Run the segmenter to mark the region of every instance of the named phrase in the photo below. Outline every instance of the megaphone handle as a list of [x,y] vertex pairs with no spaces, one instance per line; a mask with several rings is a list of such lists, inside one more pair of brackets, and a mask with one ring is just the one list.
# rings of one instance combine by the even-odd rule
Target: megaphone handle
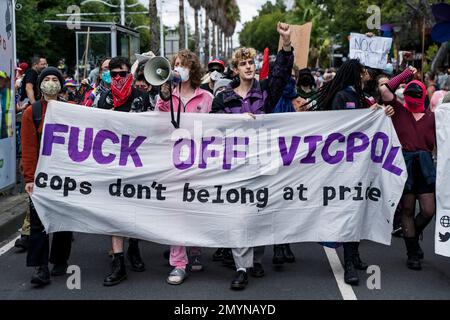
[[[170,97],[169,95],[170,100],[170,104],[171,118],[171,122],[175,128],[176,129],[178,129],[180,124],[175,121],[174,110],[172,95],[172,87],[171,83],[169,87]],[[178,116],[178,120],[179,122],[179,118]]]
[[180,96],[178,108],[177,121],[178,128],[180,127],[180,123],[181,109],[181,81],[179,84],[179,92]]

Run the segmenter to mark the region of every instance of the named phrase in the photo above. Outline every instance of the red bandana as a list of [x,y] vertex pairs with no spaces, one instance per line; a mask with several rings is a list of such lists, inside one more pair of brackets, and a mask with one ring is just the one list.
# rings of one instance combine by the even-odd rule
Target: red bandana
[[133,75],[131,73],[124,77],[125,78],[120,77],[116,77],[111,79],[111,87],[113,99],[114,107],[115,108],[119,107],[125,103],[131,94],[132,92]]

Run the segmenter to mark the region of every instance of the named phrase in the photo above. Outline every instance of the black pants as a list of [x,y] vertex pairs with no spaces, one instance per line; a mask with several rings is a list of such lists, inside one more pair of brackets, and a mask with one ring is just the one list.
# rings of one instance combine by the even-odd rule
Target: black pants
[[359,242],[346,242],[343,244],[344,252],[344,260],[345,262],[349,261],[353,261],[353,258],[357,255],[359,255]]
[[27,267],[35,267],[43,265],[48,265],[49,260],[53,264],[66,264],[70,256],[72,239],[72,232],[59,232],[53,233],[53,237],[50,258],[49,255],[49,235],[46,233],[41,221],[30,198],[30,238],[29,247],[27,255]]

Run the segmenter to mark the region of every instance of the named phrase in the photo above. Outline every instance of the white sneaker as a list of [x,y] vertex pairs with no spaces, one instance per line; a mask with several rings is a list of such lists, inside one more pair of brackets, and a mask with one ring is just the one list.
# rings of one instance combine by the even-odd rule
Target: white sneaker
[[178,268],[174,268],[169,275],[166,281],[170,284],[173,285],[178,285],[182,283],[184,283],[183,282],[187,276],[186,272],[184,269]]

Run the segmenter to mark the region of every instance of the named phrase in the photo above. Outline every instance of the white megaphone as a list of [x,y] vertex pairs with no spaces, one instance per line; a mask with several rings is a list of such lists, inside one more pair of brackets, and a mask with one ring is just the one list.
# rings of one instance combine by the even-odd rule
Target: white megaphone
[[149,84],[153,86],[159,86],[169,81],[175,82],[177,83],[182,81],[178,74],[172,71],[170,61],[163,57],[159,56],[151,59],[145,64],[144,71],[144,76]]

